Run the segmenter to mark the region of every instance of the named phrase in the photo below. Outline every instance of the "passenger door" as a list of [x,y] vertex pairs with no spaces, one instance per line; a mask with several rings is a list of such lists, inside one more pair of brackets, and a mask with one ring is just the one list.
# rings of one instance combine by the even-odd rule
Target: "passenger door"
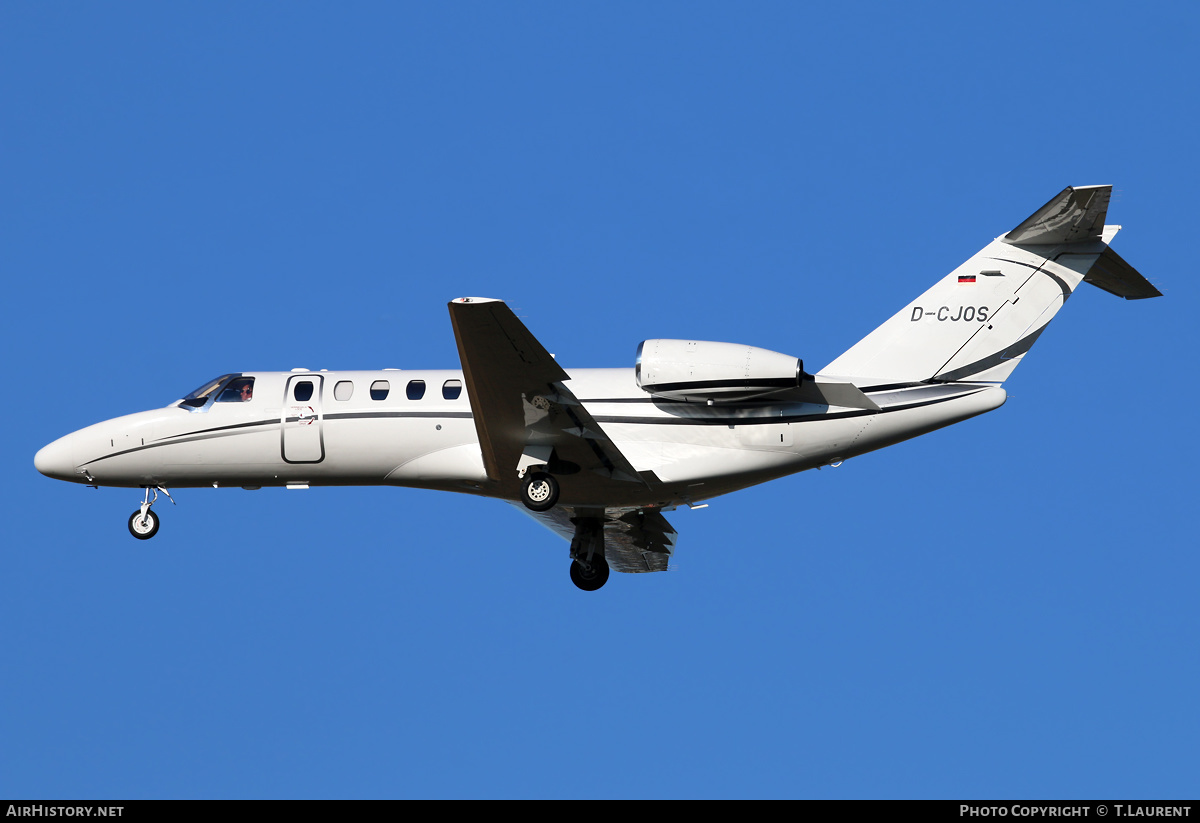
[[290,463],[318,463],[324,459],[324,452],[322,432],[322,402],[323,376],[315,374],[299,374],[288,377],[281,416],[282,456],[284,461]]

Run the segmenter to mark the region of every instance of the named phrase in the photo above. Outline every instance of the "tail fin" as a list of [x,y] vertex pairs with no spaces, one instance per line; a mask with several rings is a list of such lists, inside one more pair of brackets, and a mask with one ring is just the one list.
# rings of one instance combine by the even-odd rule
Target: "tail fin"
[[1162,296],[1145,278],[1107,246],[1121,227],[1104,224],[1112,186],[1068,187],[1012,231],[991,243],[822,370],[821,375],[848,379],[860,386],[869,383],[968,381],[998,383],[1005,381],[1080,282],[1089,282],[1126,300]]

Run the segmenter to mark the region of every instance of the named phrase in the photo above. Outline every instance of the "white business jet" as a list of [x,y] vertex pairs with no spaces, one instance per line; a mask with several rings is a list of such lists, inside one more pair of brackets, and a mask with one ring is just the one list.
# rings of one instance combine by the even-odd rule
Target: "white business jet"
[[570,578],[585,591],[601,588],[613,568],[622,572],[666,571],[677,537],[662,512],[885,447],[998,408],[1006,401],[1002,385],[1076,287],[1086,281],[1127,300],[1159,296],[1159,291],[1108,246],[1120,227],[1105,224],[1111,186],[1069,187],[1009,233],[991,243],[822,370],[810,375],[798,358],[733,343],[656,339],[640,344],[634,368],[564,370],[501,300],[462,297],[448,304],[462,371],[242,372],[220,376],[167,407],[108,420],[67,435],[37,452],[34,466],[48,477],[89,485],[144,488],[144,500],[127,522],[133,537],[150,539],[161,521],[151,506],[168,488],[218,486],[395,485],[459,492],[511,500],[570,542]]

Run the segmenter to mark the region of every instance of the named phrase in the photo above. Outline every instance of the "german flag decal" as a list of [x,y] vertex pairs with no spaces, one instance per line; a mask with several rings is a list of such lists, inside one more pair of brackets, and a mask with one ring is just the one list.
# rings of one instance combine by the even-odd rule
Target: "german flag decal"
[[976,283],[976,275],[960,275],[958,278],[958,284],[972,283]]

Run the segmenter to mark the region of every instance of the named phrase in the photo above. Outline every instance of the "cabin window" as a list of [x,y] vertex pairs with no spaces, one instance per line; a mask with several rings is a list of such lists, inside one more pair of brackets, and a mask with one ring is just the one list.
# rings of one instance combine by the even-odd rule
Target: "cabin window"
[[451,400],[457,400],[461,394],[462,388],[461,381],[456,379],[446,380],[443,385],[442,392],[444,399]]
[[406,392],[409,400],[419,400],[423,398],[426,387],[425,381],[421,380],[413,380],[408,383]]
[[293,396],[296,401],[305,402],[312,398],[314,391],[314,384],[310,381],[301,381],[294,384]]
[[334,398],[338,401],[348,401],[352,396],[354,387],[352,381],[338,381],[334,388]]
[[216,402],[249,402],[253,396],[253,390],[254,378],[248,377],[240,377],[230,381],[216,398]]
[[386,399],[390,390],[390,383],[386,380],[379,380],[372,383],[370,390],[370,395],[372,400],[380,401]]

